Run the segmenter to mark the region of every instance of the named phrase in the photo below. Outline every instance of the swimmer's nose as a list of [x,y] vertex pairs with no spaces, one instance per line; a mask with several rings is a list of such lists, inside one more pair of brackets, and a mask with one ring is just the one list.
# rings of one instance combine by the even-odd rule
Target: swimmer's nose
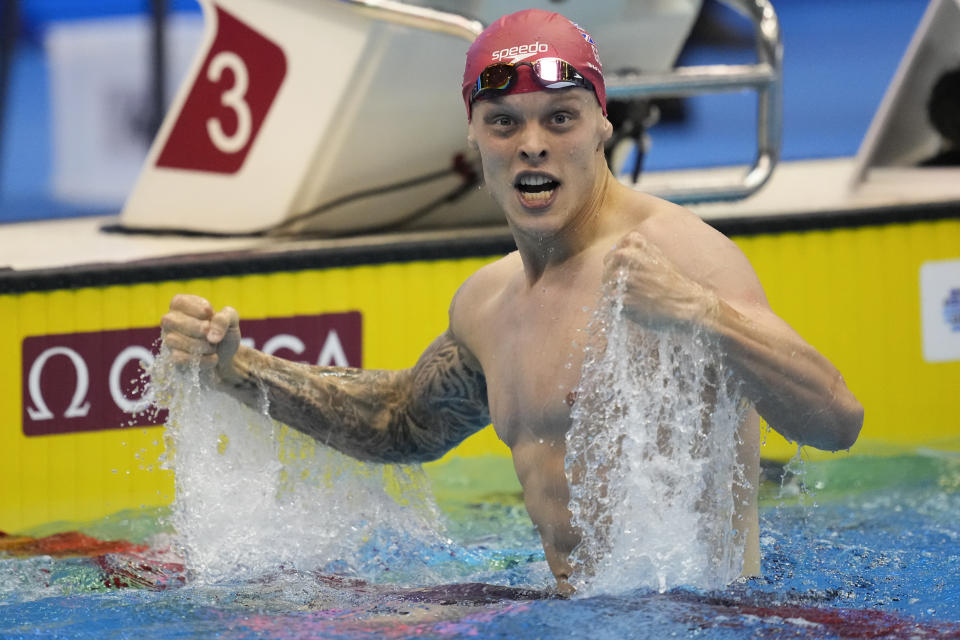
[[521,154],[524,158],[531,159],[542,159],[546,158],[547,150],[545,149],[536,150],[532,149],[528,150],[526,149],[521,150]]
[[519,147],[520,156],[525,160],[532,161],[541,161],[546,159],[547,155],[547,147],[542,130],[536,126],[527,126],[523,132]]

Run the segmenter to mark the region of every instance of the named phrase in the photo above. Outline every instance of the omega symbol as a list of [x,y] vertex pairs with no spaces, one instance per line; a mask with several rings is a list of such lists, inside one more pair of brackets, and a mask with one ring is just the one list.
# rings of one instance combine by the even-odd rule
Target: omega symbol
[[90,402],[84,402],[89,388],[89,372],[86,364],[82,357],[73,349],[61,346],[46,349],[35,361],[31,367],[28,379],[28,390],[34,407],[27,408],[30,418],[35,421],[54,419],[54,414],[50,411],[43,398],[40,381],[43,368],[50,358],[57,355],[64,355],[70,358],[75,370],[77,378],[75,390],[70,403],[64,413],[65,418],[85,417],[90,409]]

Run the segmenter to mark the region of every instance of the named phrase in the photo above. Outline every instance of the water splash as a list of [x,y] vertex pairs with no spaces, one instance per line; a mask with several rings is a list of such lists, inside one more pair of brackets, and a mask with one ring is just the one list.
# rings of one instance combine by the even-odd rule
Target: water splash
[[173,366],[164,351],[150,368],[151,400],[169,411],[165,434],[166,450],[164,466],[175,473],[176,489],[170,519],[192,583],[211,583],[253,579],[281,571],[328,571],[370,580],[411,584],[436,581],[444,571],[438,559],[452,557],[426,478],[419,466],[391,466],[361,463],[315,443],[312,439],[274,423],[266,414],[266,399],[260,410],[251,409],[202,383],[199,368],[182,370]]
[[580,593],[615,593],[643,587],[664,591],[679,585],[710,589],[723,587],[741,574],[744,551],[733,526],[734,506],[732,487],[746,483],[736,457],[737,429],[747,408],[709,337],[698,331],[657,332],[643,329],[623,316],[623,281],[607,291],[590,324],[591,345],[586,350],[567,439],[566,470],[571,489],[570,507],[582,540],[573,553],[574,585]]

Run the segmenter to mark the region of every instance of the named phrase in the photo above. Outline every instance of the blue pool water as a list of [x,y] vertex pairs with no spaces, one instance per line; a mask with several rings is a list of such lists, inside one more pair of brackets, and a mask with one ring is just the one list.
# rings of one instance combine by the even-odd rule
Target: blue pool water
[[[716,638],[960,638],[960,458],[940,452],[885,458],[838,456],[834,460],[790,465],[784,482],[778,481],[779,469],[770,469],[761,488],[763,576],[734,584],[719,592],[637,590],[565,600],[549,597],[545,590],[552,583],[538,540],[517,493],[510,489],[511,462],[499,458],[461,459],[428,470],[446,526],[443,537],[426,542],[408,534],[371,528],[350,564],[318,566],[315,570],[279,566],[260,574],[205,582],[178,567],[169,510],[128,513],[84,528],[96,537],[146,541],[151,549],[135,555],[111,554],[97,558],[0,557],[0,638],[410,638],[414,637],[547,638],[705,637]],[[500,478],[504,488],[490,491],[497,483],[474,484],[476,478]],[[130,586],[105,586],[111,576]]]

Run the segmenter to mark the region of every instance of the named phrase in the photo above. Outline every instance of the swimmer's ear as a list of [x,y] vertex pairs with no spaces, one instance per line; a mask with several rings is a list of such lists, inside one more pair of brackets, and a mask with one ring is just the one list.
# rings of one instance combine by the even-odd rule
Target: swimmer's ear
[[475,151],[478,151],[478,145],[471,132],[467,137],[467,142],[469,147]]
[[597,151],[603,154],[607,140],[610,140],[613,134],[613,125],[606,116],[601,116],[600,137],[601,138],[597,146]]
[[613,125],[605,115],[602,121],[602,140],[604,144],[609,141],[613,134]]

